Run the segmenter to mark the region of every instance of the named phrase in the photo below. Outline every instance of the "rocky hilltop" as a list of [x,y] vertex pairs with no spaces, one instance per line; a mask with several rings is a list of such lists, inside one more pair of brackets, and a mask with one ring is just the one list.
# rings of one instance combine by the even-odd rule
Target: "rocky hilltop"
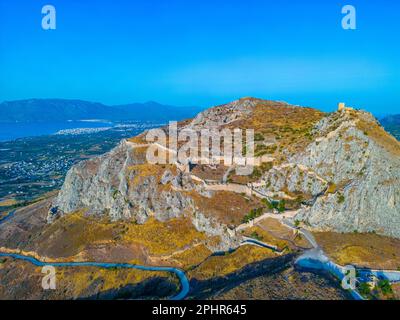
[[52,222],[60,216],[85,208],[88,213],[108,215],[114,220],[129,219],[141,225],[151,217],[161,221],[166,221],[178,217],[189,218],[196,229],[218,239],[207,244],[212,251],[235,247],[243,236],[237,231],[237,227],[248,220],[249,215],[262,211],[277,213],[276,202],[281,204],[279,210],[296,211],[294,219],[316,230],[344,232],[372,232],[393,237],[400,238],[400,143],[385,131],[370,113],[347,109],[327,114],[314,109],[294,106],[285,103],[249,98],[244,98],[228,104],[212,108],[199,114],[192,120],[179,123],[179,130],[190,128],[197,131],[206,128],[251,128],[255,130],[255,156],[265,160],[246,177],[223,165],[197,165],[188,172],[176,164],[158,165],[147,163],[145,156],[147,148],[144,134],[122,142],[107,154],[76,164],[67,174],[65,182],[48,215],[48,221]]
[[315,131],[318,136],[306,149],[303,153],[292,157],[291,161],[304,165],[329,181],[329,187],[326,193],[316,199],[315,203],[311,206],[302,208],[297,216],[298,219],[307,221],[311,226],[323,230],[333,230],[341,232],[374,232],[398,238],[400,237],[400,145],[398,141],[388,134],[384,130],[371,114],[359,110],[332,114],[326,117],[315,127]]

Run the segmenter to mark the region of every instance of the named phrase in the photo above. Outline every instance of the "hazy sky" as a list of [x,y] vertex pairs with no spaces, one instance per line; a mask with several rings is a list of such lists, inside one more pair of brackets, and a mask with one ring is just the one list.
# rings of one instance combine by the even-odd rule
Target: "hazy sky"
[[[400,2],[392,0],[350,0],[346,1],[328,0],[283,0],[278,1],[260,0],[96,0],[0,0],[0,101],[30,98],[75,98],[114,104],[153,100],[163,103],[181,105],[211,106],[245,96],[282,100],[295,104],[307,105],[331,111],[339,101],[380,114],[400,112]],[[347,4],[354,5],[357,10],[357,30],[343,30],[341,26],[342,7]],[[56,7],[57,30],[43,30],[41,9],[47,3]]]

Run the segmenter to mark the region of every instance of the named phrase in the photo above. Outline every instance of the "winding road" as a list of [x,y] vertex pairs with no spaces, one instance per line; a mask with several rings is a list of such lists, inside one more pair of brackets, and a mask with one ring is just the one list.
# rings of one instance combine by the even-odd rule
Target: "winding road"
[[269,249],[276,253],[280,255],[281,253],[282,255],[283,251],[280,251],[278,247],[253,238],[247,237],[243,237],[244,239],[242,243],[239,245],[252,245]]
[[5,216],[1,218],[0,219],[0,224],[1,224],[7,220],[11,218],[13,217],[11,216],[14,216],[16,210],[14,210],[10,212]]
[[[107,269],[120,268],[143,270],[145,271],[166,272],[174,273],[178,278],[181,284],[181,289],[179,293],[171,298],[171,300],[181,300],[186,297],[190,289],[189,281],[184,271],[178,268],[161,266],[147,266],[124,263],[89,262],[45,262],[30,256],[16,253],[4,252],[0,251],[0,257],[10,257],[14,259],[28,262],[36,266],[43,267],[43,266],[64,267],[95,267]],[[279,250],[275,247],[254,239],[246,238],[240,245],[253,245],[266,248],[280,254]],[[0,225],[14,216],[15,210],[4,217],[0,219]]]
[[[184,271],[175,267],[157,266],[146,266],[127,263],[91,262],[45,262],[31,256],[17,253],[0,251],[0,257],[10,257],[14,259],[25,261],[40,267],[46,266],[61,267],[95,267],[107,269],[121,268],[130,269],[159,272],[169,272],[175,274],[179,279],[181,286],[180,292],[169,299],[174,300],[181,300],[185,298],[189,292],[190,288],[190,283]],[[312,245],[313,249],[308,250],[296,260],[296,264],[302,267],[313,269],[326,270],[337,276],[339,279],[343,279],[346,271],[343,266],[338,265],[333,262],[325,255],[313,236],[308,230],[296,226],[285,217],[278,217],[281,223],[292,229],[296,230],[305,236],[309,243]],[[365,277],[374,275],[380,278],[385,278],[392,282],[400,282],[400,271],[388,270],[377,270],[361,269],[357,268],[358,272]],[[278,254],[282,254],[277,247],[252,238],[244,237],[244,241],[239,245],[253,245],[266,248],[273,251]],[[13,217],[15,213],[15,210],[0,219],[0,225]],[[364,299],[356,290],[350,290],[353,297],[358,300]]]
[[[171,300],[181,300],[185,298],[188,293],[190,288],[189,281],[183,271],[177,268],[160,266],[161,267],[153,266],[148,266],[138,265],[126,263],[116,263],[94,262],[44,262],[30,256],[15,253],[1,252],[0,250],[0,257],[10,257],[19,260],[27,261],[36,266],[43,267],[43,266],[64,267],[96,267],[108,269],[117,268],[121,268],[134,269],[148,271],[167,272],[174,273],[178,278],[181,284],[181,289],[179,293],[171,298]],[[0,224],[3,223],[12,217],[15,213],[15,211],[11,211],[8,215],[0,219]]]

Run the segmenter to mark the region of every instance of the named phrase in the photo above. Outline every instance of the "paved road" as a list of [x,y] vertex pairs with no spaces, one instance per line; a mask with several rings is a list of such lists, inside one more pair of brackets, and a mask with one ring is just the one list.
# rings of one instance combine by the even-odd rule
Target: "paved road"
[[[236,232],[253,226],[259,222],[265,219],[270,218],[280,221],[281,221],[287,217],[291,217],[295,215],[298,211],[288,211],[281,214],[276,214],[268,212],[263,214],[260,216],[246,223],[243,223],[235,228]],[[293,224],[293,228],[297,228],[294,226]]]
[[254,245],[265,248],[269,249],[277,253],[281,253],[283,252],[279,250],[277,246],[272,245],[261,241],[253,238],[245,237],[244,236],[244,241],[240,244],[242,245],[251,244],[249,245]]
[[224,174],[222,180],[223,183],[227,183],[228,178],[230,173],[236,168],[235,165],[231,165],[233,166],[230,166],[226,172]]
[[312,246],[314,248],[319,248],[319,246],[313,235],[307,230],[303,228],[295,226],[292,222],[287,219],[282,219],[282,223],[288,227],[292,229],[296,230],[301,233]]
[[5,216],[0,219],[0,224],[1,224],[14,216],[16,210],[14,210],[10,212]]

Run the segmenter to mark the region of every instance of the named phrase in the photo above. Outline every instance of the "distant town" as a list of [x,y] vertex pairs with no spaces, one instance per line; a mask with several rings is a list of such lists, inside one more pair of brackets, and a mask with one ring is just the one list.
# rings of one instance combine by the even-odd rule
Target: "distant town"
[[147,129],[160,126],[160,123],[148,122],[138,122],[134,123],[122,124],[109,128],[86,128],[62,130],[53,135],[23,138],[12,141],[0,142],[0,205],[0,212],[8,210],[12,207],[25,204],[45,194],[61,187],[66,173],[73,164],[84,159],[107,152],[115,146],[121,139],[134,136]]

